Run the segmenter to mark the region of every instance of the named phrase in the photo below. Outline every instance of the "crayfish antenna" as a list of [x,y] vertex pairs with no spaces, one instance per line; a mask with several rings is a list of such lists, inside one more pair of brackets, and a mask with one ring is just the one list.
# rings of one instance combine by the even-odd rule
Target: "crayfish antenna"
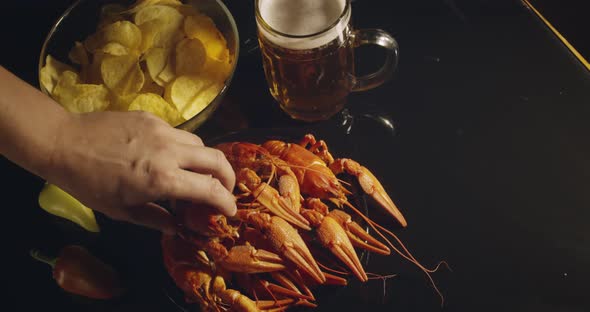
[[[390,247],[393,250],[403,258],[412,263],[422,270],[426,275],[438,296],[441,298],[441,306],[445,305],[444,304],[444,297],[439,289],[436,284],[431,275],[434,272],[439,268],[440,264],[433,270],[432,269],[428,269],[418,262],[415,258],[409,251],[397,236],[392,232],[380,225],[363,214],[355,207],[347,201],[343,203],[346,205],[367,222],[369,225]],[[405,254],[389,240],[385,236],[380,230],[381,230],[393,237],[396,242],[401,246],[402,250],[406,252]]]
[[[324,284],[331,285],[342,286],[346,286],[348,283],[347,279],[344,278],[336,275],[332,274],[333,273],[337,274],[346,275],[344,276],[349,275],[349,273],[344,271],[334,269],[327,266],[319,262],[318,261],[318,265],[324,270],[323,273],[324,274],[326,278],[326,283]],[[333,272],[331,273],[327,273],[329,272]]]
[[389,255],[391,252],[387,246],[369,234],[357,223],[353,221],[351,216],[342,210],[336,209],[330,211],[329,216],[338,222],[343,228],[354,246],[382,255]]
[[326,277],[326,284],[329,285],[345,286],[348,284],[346,279],[343,278],[329,273],[324,272],[324,273]]
[[[287,288],[297,292],[304,296],[299,298],[304,299],[314,301],[315,299],[311,291],[303,281],[301,276],[297,270],[292,271],[294,272],[285,271],[281,271],[275,272],[270,273],[273,278],[282,285]],[[298,290],[301,289],[302,291]]]
[[260,285],[272,296],[275,301],[277,300],[275,294],[290,298],[303,299],[314,300],[308,296],[303,294],[297,290],[290,289],[268,281],[263,280],[259,280]]
[[[260,300],[256,302],[256,306],[260,309],[264,311],[282,311],[292,305],[296,302],[296,300],[291,298],[285,298],[287,299],[273,300]],[[277,309],[282,309],[280,310],[275,310]]]

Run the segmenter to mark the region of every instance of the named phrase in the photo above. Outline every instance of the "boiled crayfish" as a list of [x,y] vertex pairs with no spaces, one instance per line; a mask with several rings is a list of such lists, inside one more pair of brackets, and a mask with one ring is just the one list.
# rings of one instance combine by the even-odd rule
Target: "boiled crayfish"
[[[178,205],[176,212],[183,229],[175,236],[166,235],[161,239],[165,267],[176,284],[184,293],[187,301],[198,302],[204,311],[280,311],[295,306],[316,307],[316,302],[311,289],[320,285],[347,285],[347,279],[330,273],[336,272],[318,261],[318,257],[329,258],[328,264],[343,264],[359,281],[366,282],[369,278],[354,247],[383,255],[389,255],[392,249],[424,271],[434,285],[429,273],[433,272],[420,264],[394,234],[360,213],[346,198],[352,193],[336,175],[346,173],[356,177],[363,191],[372,197],[404,228],[408,223],[375,176],[368,169],[351,159],[334,159],[323,140],[318,141],[309,133],[297,144],[274,140],[258,144],[243,142],[221,143],[215,147],[223,152],[236,173],[237,183],[234,193],[238,204],[238,211],[235,217],[227,218],[206,207],[194,207],[186,202]],[[384,243],[369,234],[343,210],[347,208],[360,215],[386,243]],[[399,245],[392,244],[381,231],[393,236]]]

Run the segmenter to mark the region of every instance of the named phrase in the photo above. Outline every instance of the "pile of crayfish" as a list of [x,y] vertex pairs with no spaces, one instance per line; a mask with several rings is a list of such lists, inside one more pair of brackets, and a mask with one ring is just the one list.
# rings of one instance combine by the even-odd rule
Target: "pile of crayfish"
[[[316,307],[316,300],[311,290],[320,285],[346,285],[348,280],[328,268],[330,264],[343,267],[363,283],[369,279],[354,247],[383,255],[389,255],[392,249],[409,261],[418,265],[426,274],[433,272],[421,266],[396,237],[397,245],[393,245],[381,231],[394,235],[365,216],[348,201],[350,184],[337,178],[342,173],[356,178],[363,191],[370,196],[404,228],[407,222],[379,181],[368,169],[351,159],[335,159],[328,150],[326,143],[309,134],[297,143],[270,140],[260,144],[241,142],[222,143],[214,147],[223,152],[236,173],[236,186],[234,192],[239,210],[234,217],[226,217],[209,208],[193,207],[186,203],[179,203],[174,210],[186,226],[177,235],[164,235],[161,242],[165,267],[177,286],[184,292],[186,302],[197,302],[203,311],[282,311],[295,306]],[[368,234],[344,209],[357,213],[387,244]]]

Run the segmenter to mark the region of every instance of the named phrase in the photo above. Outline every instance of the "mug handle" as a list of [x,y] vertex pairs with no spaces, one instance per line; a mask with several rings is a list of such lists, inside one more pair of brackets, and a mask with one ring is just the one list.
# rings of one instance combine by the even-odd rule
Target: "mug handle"
[[379,29],[363,29],[359,30],[355,30],[352,35],[352,43],[353,49],[362,45],[373,44],[380,46],[387,49],[387,53],[385,62],[381,68],[376,72],[359,77],[355,77],[354,84],[352,90],[354,92],[369,90],[379,86],[388,80],[397,67],[399,51],[398,42],[388,33]]

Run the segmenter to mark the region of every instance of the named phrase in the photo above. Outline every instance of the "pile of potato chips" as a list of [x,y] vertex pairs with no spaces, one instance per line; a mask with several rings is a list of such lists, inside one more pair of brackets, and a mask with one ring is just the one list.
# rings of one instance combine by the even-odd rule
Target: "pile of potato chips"
[[103,7],[97,31],[82,42],[76,42],[68,55],[74,66],[69,66],[48,55],[45,64],[40,73],[40,83],[54,99],[70,112],[81,113],[109,110],[124,111],[140,110],[150,112],[160,117],[173,126],[178,125],[199,113],[218,95],[231,71],[232,62],[225,38],[210,18],[178,0],[138,0],[130,9],[117,5],[108,5]]

